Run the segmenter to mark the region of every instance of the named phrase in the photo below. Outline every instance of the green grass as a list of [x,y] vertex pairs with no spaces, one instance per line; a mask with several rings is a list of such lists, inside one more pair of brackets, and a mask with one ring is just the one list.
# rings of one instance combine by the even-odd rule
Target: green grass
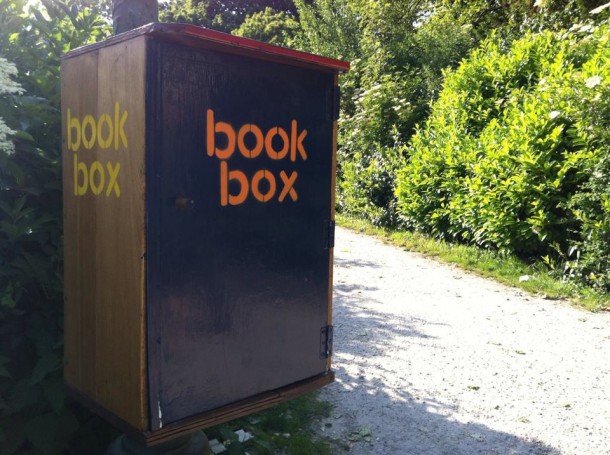
[[[376,237],[386,242],[400,247],[408,251],[418,252],[446,263],[454,264],[462,268],[476,273],[481,276],[492,278],[502,283],[522,289],[530,293],[543,296],[550,299],[567,299],[571,303],[591,311],[610,311],[610,295],[558,279],[552,276],[544,264],[529,264],[515,257],[505,255],[471,246],[449,243],[430,238],[418,233],[386,229],[373,226],[370,222],[338,214],[336,218],[338,224],[344,227]],[[520,277],[529,276],[528,281],[520,281]]]
[[[319,438],[311,429],[314,422],[330,414],[331,404],[318,400],[318,394],[314,392],[278,405],[264,411],[211,428],[205,431],[209,440],[217,439],[227,447],[226,455],[240,455],[247,452],[253,455],[273,454],[278,453],[293,455],[326,455],[330,453],[330,441]],[[240,444],[234,432],[241,429],[253,434],[253,439]]]

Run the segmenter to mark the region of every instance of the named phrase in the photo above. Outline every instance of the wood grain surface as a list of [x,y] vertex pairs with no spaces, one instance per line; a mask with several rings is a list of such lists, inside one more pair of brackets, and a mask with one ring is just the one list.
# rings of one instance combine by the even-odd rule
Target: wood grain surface
[[144,165],[146,36],[62,60],[63,172],[64,196],[65,280],[65,378],[67,383],[135,427],[143,430],[147,429],[147,420],[144,308],[145,250],[145,184]]

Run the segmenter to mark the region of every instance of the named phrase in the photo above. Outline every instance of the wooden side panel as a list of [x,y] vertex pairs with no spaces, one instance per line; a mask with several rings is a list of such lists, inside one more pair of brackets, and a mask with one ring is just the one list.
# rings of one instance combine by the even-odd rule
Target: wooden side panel
[[[62,62],[62,134],[64,233],[64,371],[65,379],[76,387],[92,394],[95,390],[96,380],[93,361],[96,349],[94,331],[96,310],[95,305],[84,303],[88,295],[95,295],[96,283],[94,272],[95,268],[95,250],[85,245],[90,242],[91,234],[88,239],[83,232],[91,232],[97,224],[96,213],[92,204],[83,204],[75,195],[74,168],[74,159],[82,159],[81,145],[68,134],[68,117],[80,113],[97,112],[97,77],[98,53],[92,53],[73,60]],[[75,148],[80,150],[74,153]]]
[[62,61],[62,110],[65,264],[65,379],[70,386],[136,428],[143,430],[148,428],[147,413],[145,323],[145,100],[146,36],[135,39]]

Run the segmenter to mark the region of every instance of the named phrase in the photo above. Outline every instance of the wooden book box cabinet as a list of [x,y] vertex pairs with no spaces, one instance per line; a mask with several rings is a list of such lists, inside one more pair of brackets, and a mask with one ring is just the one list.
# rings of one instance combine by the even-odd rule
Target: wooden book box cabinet
[[294,51],[188,25],[152,24],[67,53],[61,61],[65,262],[65,381],[71,394],[136,439],[150,446],[189,432],[254,412],[331,382],[332,320],[331,315],[336,135],[339,97],[337,75],[349,68],[345,62]]

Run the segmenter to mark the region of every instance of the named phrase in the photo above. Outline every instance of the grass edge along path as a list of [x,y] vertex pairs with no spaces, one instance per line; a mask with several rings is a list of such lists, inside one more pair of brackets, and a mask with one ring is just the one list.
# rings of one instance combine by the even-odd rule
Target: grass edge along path
[[445,263],[453,264],[484,277],[493,279],[501,283],[519,288],[529,293],[554,300],[564,299],[575,305],[590,311],[610,311],[610,294],[561,280],[551,276],[545,264],[529,264],[515,257],[466,245],[449,243],[427,237],[423,234],[377,227],[367,221],[342,214],[336,214],[337,225],[375,237],[385,242],[412,252],[417,252]]

